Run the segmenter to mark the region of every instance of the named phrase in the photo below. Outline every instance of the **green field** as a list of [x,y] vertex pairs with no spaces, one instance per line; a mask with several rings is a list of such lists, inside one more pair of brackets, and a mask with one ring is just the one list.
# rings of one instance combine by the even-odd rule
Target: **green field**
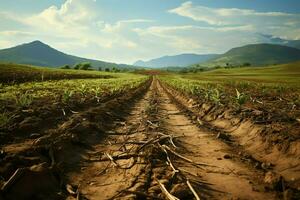
[[146,81],[148,77],[144,75],[131,73],[118,73],[94,71],[56,69],[44,68],[24,65],[2,64],[0,67],[1,76],[0,89],[0,128],[5,126],[24,110],[36,109],[40,106],[48,106],[55,105],[62,109],[66,107],[78,106],[88,104],[97,104],[103,99],[112,96],[117,95],[138,87]]
[[264,110],[267,112],[271,112],[279,118],[286,120],[293,119],[292,121],[299,118],[300,114],[299,110],[300,104],[300,62],[274,66],[257,68],[253,67],[245,68],[218,69],[204,72],[183,74],[179,73],[171,73],[159,76],[159,78],[163,83],[187,96],[197,99],[197,101],[209,103],[216,105],[222,105],[234,109],[247,108],[245,109]]
[[208,81],[211,82],[226,82],[230,81],[234,82],[245,81],[265,83],[284,83],[293,84],[296,86],[300,85],[300,62],[293,63],[266,67],[249,67],[239,68],[223,69],[219,69],[198,73],[190,73],[182,75],[177,75],[178,77],[187,79]]
[[8,83],[32,81],[58,80],[63,79],[89,78],[106,78],[119,77],[121,73],[112,73],[103,71],[89,70],[84,70],[64,69],[52,68],[40,67],[28,65],[24,65],[5,63],[0,63],[0,81],[3,83]]

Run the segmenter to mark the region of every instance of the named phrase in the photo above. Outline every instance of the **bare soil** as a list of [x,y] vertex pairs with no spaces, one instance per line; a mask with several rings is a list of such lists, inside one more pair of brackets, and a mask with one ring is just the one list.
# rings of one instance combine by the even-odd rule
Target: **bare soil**
[[[277,166],[283,167],[279,162],[267,163],[257,158],[256,154],[267,155],[266,151],[256,152],[250,150],[247,142],[241,142],[244,137],[235,137],[226,125],[221,126],[221,121],[211,120],[209,124],[205,118],[211,116],[208,112],[200,118],[200,110],[190,105],[191,101],[181,96],[173,90],[162,85],[155,77],[152,82],[116,98],[109,99],[96,106],[83,109],[79,112],[71,115],[61,123],[54,124],[43,136],[4,143],[0,147],[0,200],[21,199],[171,199],[299,199],[299,171],[285,171],[281,173]],[[291,154],[279,154],[289,163],[298,164],[299,153],[295,152]],[[246,124],[239,124],[241,130]],[[289,157],[293,157],[297,161],[292,161]]]

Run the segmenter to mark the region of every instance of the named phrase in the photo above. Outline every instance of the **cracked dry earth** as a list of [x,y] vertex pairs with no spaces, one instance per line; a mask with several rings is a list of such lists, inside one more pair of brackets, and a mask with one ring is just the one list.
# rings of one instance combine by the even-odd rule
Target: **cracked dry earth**
[[[85,152],[82,156],[85,160],[81,163],[79,171],[72,171],[66,174],[70,183],[79,186],[80,199],[211,199],[279,199],[275,191],[265,191],[263,181],[264,173],[240,161],[239,156],[233,147],[216,138],[215,134],[204,128],[193,123],[191,119],[171,100],[158,81],[154,78],[150,87],[144,95],[135,101],[124,116],[111,124],[111,129],[107,131],[107,135]],[[68,199],[74,199],[71,195]]]

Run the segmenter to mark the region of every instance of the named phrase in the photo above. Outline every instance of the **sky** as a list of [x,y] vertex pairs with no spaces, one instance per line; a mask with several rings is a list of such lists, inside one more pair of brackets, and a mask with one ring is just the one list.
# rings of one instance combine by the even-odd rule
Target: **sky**
[[0,49],[12,47],[24,43],[39,40],[63,52],[78,56],[112,62],[131,64],[138,60],[146,60],[167,55],[174,55],[184,53],[206,54],[211,53],[223,53],[232,48],[248,44],[268,42],[273,38],[280,38],[290,40],[300,39],[300,0],[193,0],[189,1],[179,0],[56,0],[0,0]]

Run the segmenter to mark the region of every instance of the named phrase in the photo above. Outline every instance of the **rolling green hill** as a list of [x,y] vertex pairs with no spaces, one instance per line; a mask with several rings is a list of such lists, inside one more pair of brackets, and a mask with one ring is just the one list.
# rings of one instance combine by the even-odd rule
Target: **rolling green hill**
[[180,76],[184,78],[193,79],[197,80],[217,82],[236,81],[250,81],[266,83],[293,83],[299,87],[300,79],[300,61],[296,62],[278,65],[273,65],[261,67],[250,67],[234,68],[224,69],[226,68],[212,70],[199,73],[188,73]]
[[0,62],[9,62],[21,64],[26,64],[40,66],[56,67],[68,64],[72,66],[77,63],[81,63],[86,62],[91,63],[92,66],[96,68],[100,67],[103,68],[114,68],[112,67],[121,68],[133,68],[133,66],[122,64],[118,64],[101,61],[83,58],[70,55],[66,54],[55,49],[39,41],[33,41],[33,42],[6,49],[0,50]]
[[284,46],[272,44],[251,44],[253,45],[248,45],[241,47],[234,48],[230,50],[224,54],[220,55],[215,58],[203,63],[200,63],[201,66],[211,67],[220,66],[227,66],[225,65],[234,66],[239,66],[245,63],[249,63],[253,66],[260,66],[276,64],[280,64],[292,62],[300,60],[300,50],[295,48]]

